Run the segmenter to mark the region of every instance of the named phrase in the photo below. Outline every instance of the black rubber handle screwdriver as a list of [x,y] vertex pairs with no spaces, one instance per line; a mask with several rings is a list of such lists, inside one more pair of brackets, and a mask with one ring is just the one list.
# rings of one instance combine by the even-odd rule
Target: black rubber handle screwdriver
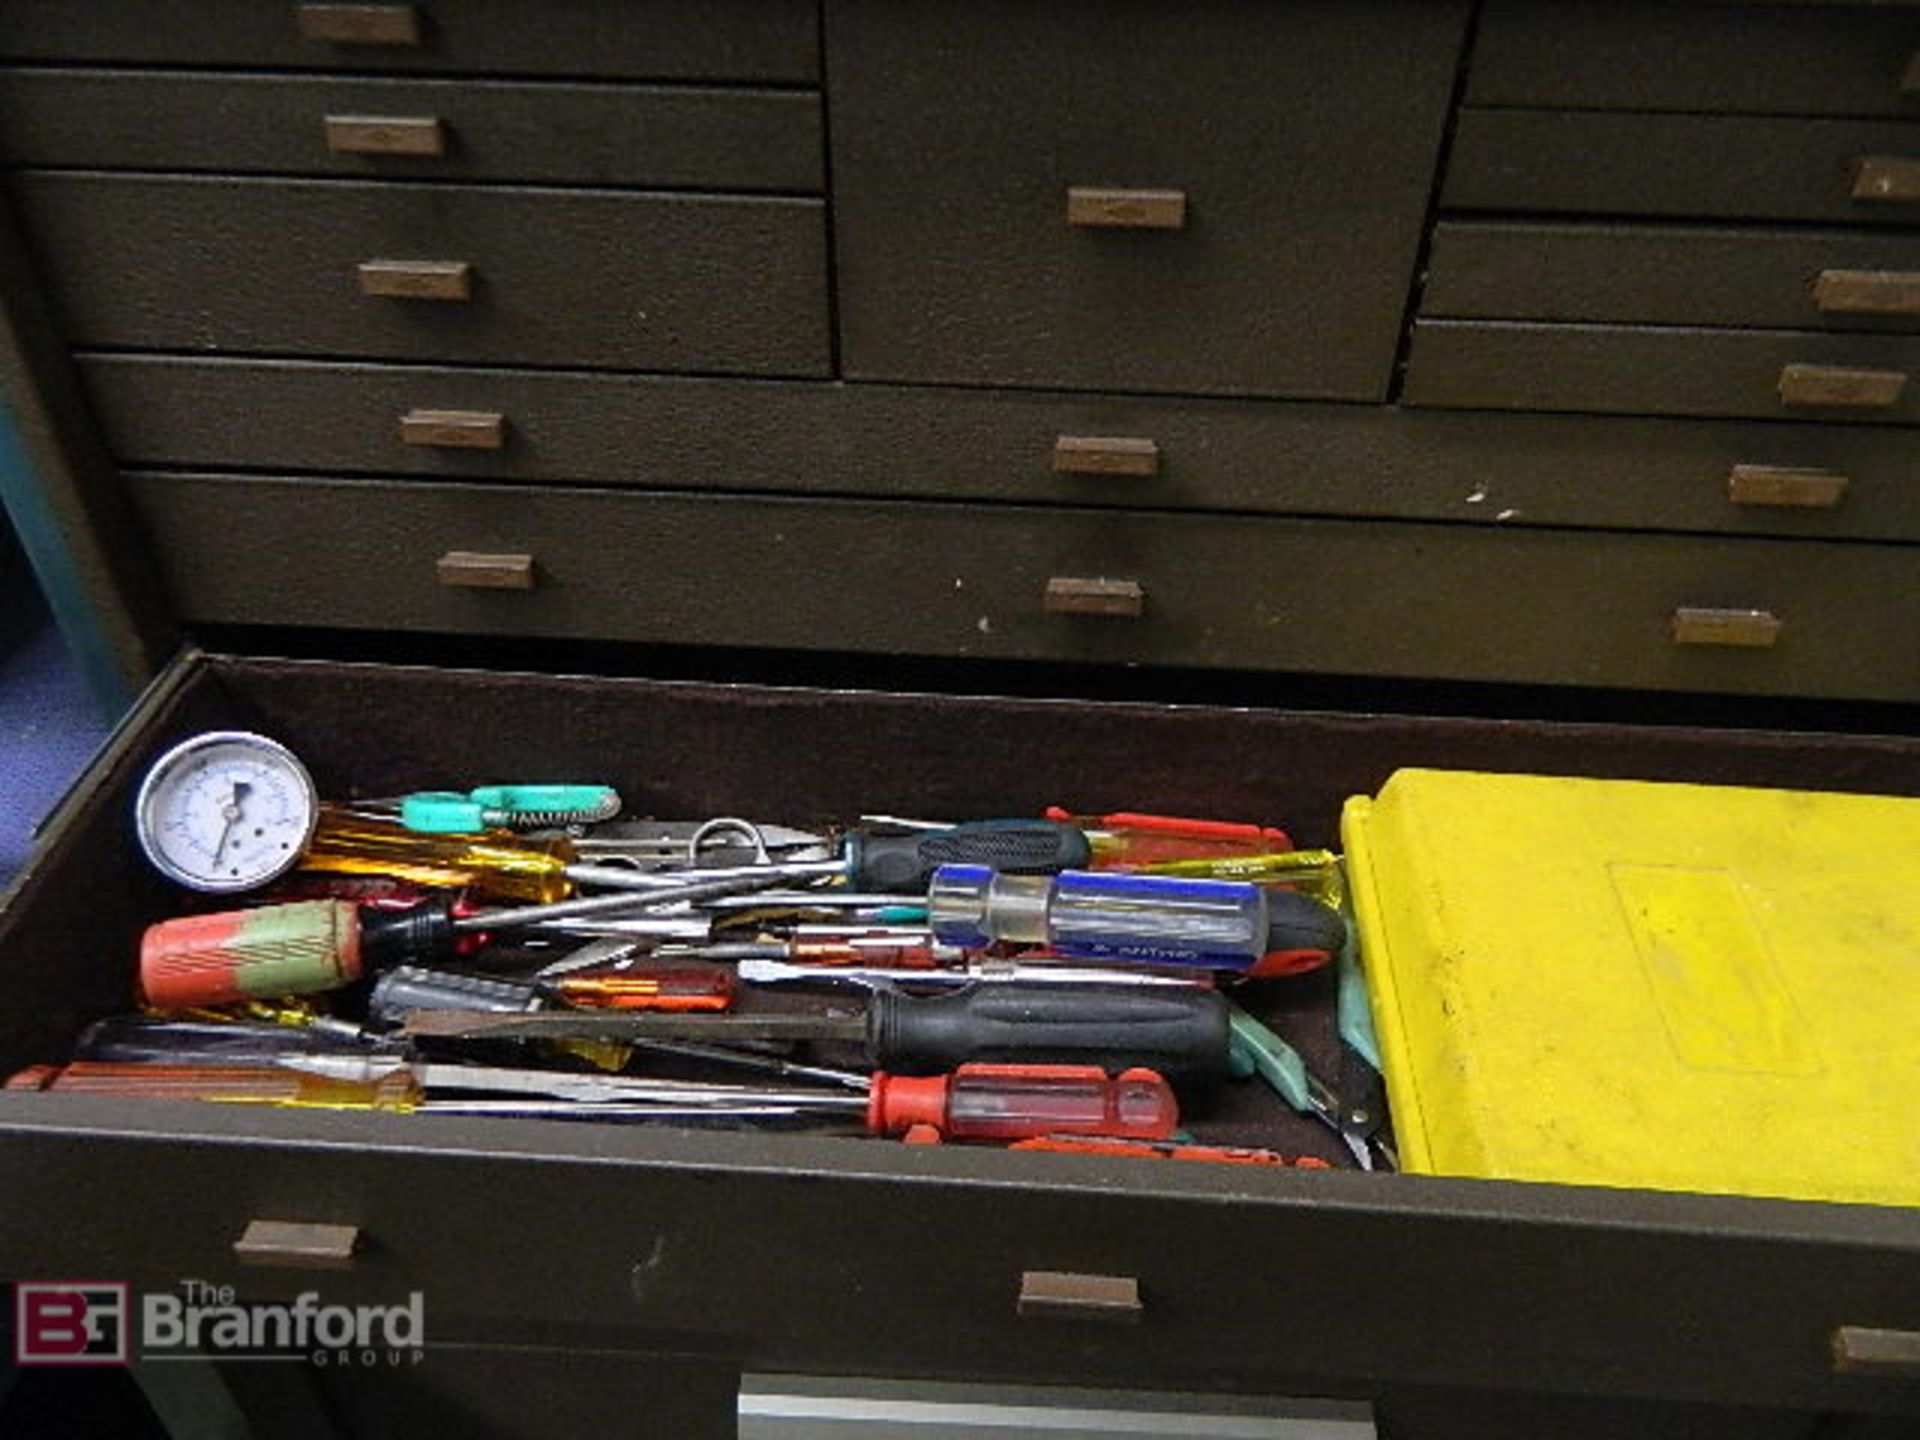
[[949,863],[981,864],[1008,874],[1050,874],[1087,867],[1092,861],[1091,845],[1083,831],[1071,826],[1047,820],[1008,819],[966,823],[941,830],[902,834],[880,834],[851,830],[844,838],[848,882],[886,893],[925,892],[935,870]]
[[970,1063],[1077,1064],[1116,1070],[1139,1066],[1157,1070],[1173,1083],[1191,1088],[1208,1086],[1228,1074],[1231,1016],[1223,998],[1213,991],[1102,985],[1031,985],[1009,982],[925,997],[887,991],[875,992],[864,1013],[845,1015],[721,1015],[417,1012],[406,1019],[405,1032],[419,1038],[643,1041],[661,1039],[733,1043],[823,1041],[860,1044],[871,1067],[893,1073],[933,1075]]

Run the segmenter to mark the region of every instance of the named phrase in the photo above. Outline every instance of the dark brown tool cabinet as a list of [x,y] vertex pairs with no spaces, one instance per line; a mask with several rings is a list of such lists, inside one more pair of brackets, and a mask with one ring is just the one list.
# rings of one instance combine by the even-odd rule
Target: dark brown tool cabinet
[[[633,1353],[636,1377],[597,1379],[609,1399],[644,1394],[659,1366],[738,1367],[1360,1395],[1376,1399],[1390,1435],[1448,1434],[1444,1420],[1416,1423],[1440,1397],[1495,1435],[1508,1405],[1559,1429],[1636,1417],[1634,1434],[1814,1434],[1822,1412],[1911,1414],[1911,1381],[1836,1372],[1829,1343],[1838,1327],[1912,1325],[1920,1236],[1908,1211],[1329,1173],[1116,1163],[827,1139],[239,1110],[0,1095],[10,1179],[1,1261],[15,1275],[101,1270],[150,1286],[196,1275],[271,1297],[314,1285],[312,1272],[239,1266],[230,1246],[253,1218],[353,1224],[364,1238],[354,1266],[324,1276],[328,1293],[365,1301],[425,1289],[436,1348],[506,1347],[522,1365],[543,1349]],[[131,932],[172,900],[133,852],[125,813],[155,745],[205,726],[243,724],[280,736],[309,760],[324,791],[375,791],[481,767],[591,763],[641,803],[664,812],[769,808],[802,817],[861,802],[964,812],[1078,796],[1288,814],[1305,844],[1332,840],[1339,800],[1411,762],[1920,791],[1920,741],[1878,738],[887,695],[190,656],[169,670],[76,793],[0,919],[0,1036],[9,1065],[56,1052],[83,1017],[123,1000]],[[1143,1309],[1135,1325],[1016,1316],[1020,1277],[1032,1269],[1123,1275],[1140,1281]],[[726,1434],[725,1396],[697,1386],[680,1434]]]
[[[655,814],[1015,813],[1053,802],[1259,815],[1336,844],[1339,803],[1412,763],[1920,794],[1920,740],[1901,734],[1920,695],[1916,376],[1920,363],[1920,6],[1553,0],[443,0],[351,7],[264,0],[10,2],[0,6],[0,373],[8,414],[0,476],[108,670],[151,687],[59,813],[0,913],[0,1061],[58,1059],[84,1020],[125,1005],[133,938],[172,898],[135,856],[125,816],[144,764],[169,740],[215,725],[259,728],[306,757],[325,791],[366,795],[530,768],[603,776]],[[1920,1219],[1899,1210],[1397,1177],[1108,1162],[812,1137],[221,1109],[0,1094],[0,1274],[230,1282],[262,1298],[314,1287],[310,1274],[238,1263],[232,1244],[258,1218],[356,1226],[361,1250],[323,1288],[365,1302],[427,1292],[433,1355],[412,1372],[227,1379],[261,1416],[325,1415],[320,1433],[534,1435],[567,1426],[726,1436],[743,1370],[1367,1398],[1387,1436],[1881,1437],[1912,1430],[1920,1384],[1897,1360],[1920,1327]],[[1431,695],[1478,718],[964,696],[1011,670],[1057,692],[1128,672],[1170,698],[1193,670],[1273,696],[1341,676],[1418,713]],[[1018,1315],[1022,1276],[1046,1270],[1137,1280],[1134,1324]],[[609,674],[645,644],[693,682],[392,664],[440,645],[468,660],[491,638]],[[1597,723],[1640,697],[1804,717],[1793,730]],[[841,688],[859,657],[941,663],[939,695]],[[191,648],[202,631],[338,656],[287,661]],[[814,689],[741,684],[774,651],[834,682]],[[1324,995],[1289,1010],[1310,1058],[1329,1042]],[[1863,1331],[1895,1332],[1893,1361],[1862,1360]]]

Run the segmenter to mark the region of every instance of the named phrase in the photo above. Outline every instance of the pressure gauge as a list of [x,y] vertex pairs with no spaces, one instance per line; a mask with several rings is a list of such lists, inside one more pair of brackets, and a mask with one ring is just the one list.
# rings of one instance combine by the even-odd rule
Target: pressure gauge
[[151,863],[170,879],[195,890],[218,893],[256,888],[294,867],[311,836],[318,816],[318,799],[311,778],[299,760],[281,744],[260,735],[241,731],[219,731],[200,734],[172,748],[151,767],[138,792],[136,814],[138,838]]

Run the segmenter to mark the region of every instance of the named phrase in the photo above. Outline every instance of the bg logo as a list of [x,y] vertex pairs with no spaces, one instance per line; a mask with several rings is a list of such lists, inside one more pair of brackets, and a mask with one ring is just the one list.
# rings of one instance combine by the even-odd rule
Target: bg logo
[[128,1363],[127,1326],[129,1286],[123,1282],[20,1282],[15,1285],[15,1362],[21,1365],[100,1365]]

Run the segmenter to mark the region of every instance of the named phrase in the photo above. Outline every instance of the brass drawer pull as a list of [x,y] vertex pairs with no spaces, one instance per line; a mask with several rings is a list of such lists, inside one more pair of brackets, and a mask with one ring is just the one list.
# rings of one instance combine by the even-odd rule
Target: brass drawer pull
[[1136,581],[1099,578],[1053,577],[1047,582],[1044,598],[1044,610],[1050,614],[1088,615],[1119,618],[1139,618],[1145,613],[1146,599],[1144,588]]
[[354,1226],[253,1219],[240,1237],[233,1245],[234,1253],[243,1264],[318,1269],[343,1269],[352,1266],[360,1241],[360,1231]]
[[370,297],[453,302],[469,301],[472,296],[472,265],[464,261],[421,261],[377,259],[362,262],[356,267],[361,293]]
[[1061,435],[1057,437],[1053,446],[1051,467],[1055,474],[1153,476],[1160,471],[1160,450],[1156,442],[1150,438]]
[[1779,399],[1787,406],[1865,409],[1887,409],[1898,403],[1909,378],[1905,372],[1798,363],[1789,363],[1782,368],[1778,382]]
[[1849,485],[1848,476],[1819,468],[1736,464],[1729,474],[1727,490],[1730,503],[1745,506],[1818,508],[1832,508],[1839,504]]
[[1880,203],[1911,203],[1920,200],[1920,160],[1902,157],[1864,157],[1857,162],[1850,194],[1854,201]]
[[1702,607],[1681,607],[1675,610],[1671,620],[1672,641],[1679,645],[1704,645],[1749,648],[1770,648],[1776,645],[1783,623],[1770,612],[1763,610]]
[[1046,1271],[1027,1271],[1022,1274],[1016,1312],[1022,1317],[1041,1318],[1084,1319],[1137,1324],[1145,1311],[1136,1278]]
[[440,158],[446,154],[446,133],[444,125],[436,116],[325,116],[324,131],[328,150],[335,154]]
[[422,40],[421,16],[417,6],[401,4],[349,4],[310,3],[296,5],[296,21],[300,35],[305,39],[346,46],[411,47],[420,45]]
[[499,412],[427,409],[415,408],[400,416],[399,428],[402,444],[424,447],[487,450],[502,450],[505,442],[505,417]]
[[1851,1326],[1841,1326],[1834,1331],[1831,1340],[1833,1367],[1838,1373],[1895,1376],[1920,1376],[1920,1332]]
[[1068,225],[1086,228],[1116,228],[1178,230],[1185,227],[1187,203],[1185,192],[1177,190],[1138,189],[1074,186],[1068,188],[1066,213]]
[[1813,287],[1815,303],[1822,313],[1913,317],[1920,316],[1920,272],[1876,271],[1828,269],[1819,273]]
[[532,554],[450,551],[440,556],[436,564],[436,577],[440,585],[457,588],[532,590],[535,585],[535,563]]

